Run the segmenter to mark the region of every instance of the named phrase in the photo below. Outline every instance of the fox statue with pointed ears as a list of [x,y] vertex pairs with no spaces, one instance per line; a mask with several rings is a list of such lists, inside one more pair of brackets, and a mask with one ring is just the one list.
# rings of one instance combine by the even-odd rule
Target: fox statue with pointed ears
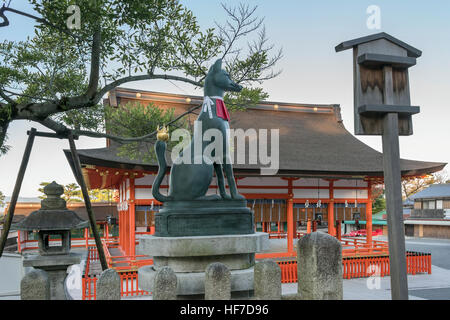
[[[203,152],[208,144],[203,141],[202,134],[196,136],[194,128],[194,138],[191,143],[180,155],[171,167],[169,187],[169,196],[160,194],[160,186],[166,172],[167,164],[165,157],[167,132],[167,128],[163,128],[159,135],[166,139],[158,139],[155,146],[156,156],[160,167],[152,188],[153,197],[160,202],[195,200],[244,200],[243,196],[238,193],[233,173],[228,145],[229,125],[229,115],[223,100],[224,93],[228,91],[238,92],[242,91],[242,86],[234,82],[226,71],[222,69],[222,60],[218,59],[210,69],[205,79],[204,92],[204,100],[202,110],[197,119],[196,125],[201,124],[202,132],[212,129],[216,129],[220,131],[223,142],[218,144],[223,146],[223,159],[210,163],[205,162],[203,158]],[[206,195],[212,180],[214,171],[216,174],[220,195]],[[190,152],[191,158],[190,164],[179,161],[184,152]],[[201,153],[194,153],[195,145],[200,143],[194,139],[202,139],[201,146]],[[224,171],[226,176],[230,192],[230,196],[226,192],[224,178]]]

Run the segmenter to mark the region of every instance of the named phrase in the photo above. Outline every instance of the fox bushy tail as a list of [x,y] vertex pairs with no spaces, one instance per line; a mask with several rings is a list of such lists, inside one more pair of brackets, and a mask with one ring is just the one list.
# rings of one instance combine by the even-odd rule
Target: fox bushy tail
[[167,167],[167,163],[165,157],[166,146],[166,142],[158,140],[155,145],[155,151],[159,167],[158,173],[153,183],[152,190],[152,194],[155,199],[161,202],[165,202],[171,200],[171,197],[162,195],[160,192],[160,186],[166,173]]

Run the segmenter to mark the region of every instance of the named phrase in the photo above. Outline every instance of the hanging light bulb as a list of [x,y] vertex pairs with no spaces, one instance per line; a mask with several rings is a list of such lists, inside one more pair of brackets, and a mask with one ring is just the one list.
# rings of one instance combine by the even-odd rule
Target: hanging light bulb
[[306,200],[305,204],[305,208],[308,208],[309,206],[309,200]]
[[348,202],[349,201],[345,200],[345,205],[346,209],[348,206]]
[[321,208],[321,200],[318,200],[317,204],[317,208]]

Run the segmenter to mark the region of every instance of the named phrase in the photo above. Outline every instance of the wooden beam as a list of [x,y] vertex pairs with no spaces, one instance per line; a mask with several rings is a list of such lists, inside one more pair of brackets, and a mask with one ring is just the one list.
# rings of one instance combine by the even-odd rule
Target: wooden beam
[[[401,186],[401,175],[399,145],[398,113],[389,113],[384,117],[383,124],[383,133],[382,138],[383,152],[384,177],[386,192],[386,202],[388,229],[389,254],[390,258],[391,294],[393,300],[408,300],[408,289],[405,242]],[[383,70],[385,82],[384,87],[384,92],[385,104],[393,104],[393,86],[392,67],[384,67]]]
[[74,168],[75,177],[81,189],[84,201],[90,224],[94,237],[97,249],[99,255],[99,259],[103,270],[108,269],[108,266],[99,233],[96,227],[96,219],[94,214],[92,208],[86,184],[83,177],[82,172],[80,161],[77,151],[72,133],[69,133],[68,138],[72,157]]
[[334,180],[330,180],[329,183],[329,195],[330,199],[328,207],[328,233],[333,236],[337,235],[336,234],[334,226]]
[[16,204],[18,199],[24,176],[28,163],[33,145],[35,136],[37,132],[35,128],[32,128],[29,134],[27,142],[18,174],[11,199],[8,211],[5,218],[4,217],[3,229],[0,240],[0,257],[2,256],[3,252],[8,236],[12,222]]

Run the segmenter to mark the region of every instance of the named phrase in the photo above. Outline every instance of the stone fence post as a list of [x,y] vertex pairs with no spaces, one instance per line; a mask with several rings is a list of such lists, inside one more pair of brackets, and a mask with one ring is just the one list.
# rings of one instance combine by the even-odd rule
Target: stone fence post
[[271,260],[265,260],[260,262],[256,263],[254,270],[254,291],[255,299],[262,300],[281,300],[281,270],[277,263]]
[[47,273],[43,270],[37,269],[33,269],[24,276],[21,281],[21,300],[50,300],[50,281]]
[[297,249],[298,279],[298,295],[301,300],[343,300],[342,257],[342,248],[340,242],[333,237],[325,233],[319,232],[315,232],[304,236],[298,241]]
[[153,282],[153,293],[152,291],[153,300],[177,300],[177,277],[173,270],[169,267],[163,267],[157,271],[154,277]]
[[206,268],[205,275],[205,300],[231,300],[231,273],[229,269],[224,264],[220,263],[212,263]]
[[116,271],[112,269],[108,269],[103,271],[100,276],[97,282],[97,300],[120,300],[121,296],[121,281],[120,277]]

